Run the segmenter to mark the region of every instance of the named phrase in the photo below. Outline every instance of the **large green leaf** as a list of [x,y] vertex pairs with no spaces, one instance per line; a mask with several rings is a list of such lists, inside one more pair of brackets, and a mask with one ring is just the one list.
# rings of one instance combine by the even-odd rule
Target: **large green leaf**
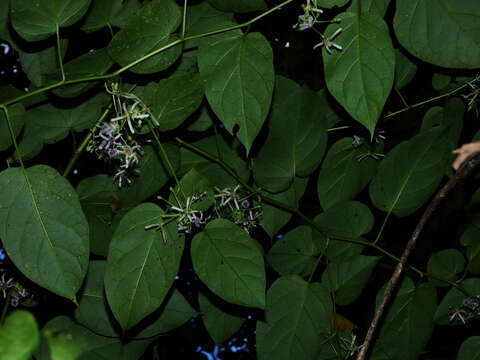
[[402,89],[410,83],[415,75],[417,70],[417,65],[413,62],[400,50],[396,48],[395,53],[396,57],[395,72],[395,88],[398,90]]
[[375,174],[379,162],[371,157],[367,157],[359,161],[358,157],[370,150],[366,143],[354,148],[352,144],[353,138],[343,138],[331,146],[321,167],[317,185],[317,191],[319,199],[323,209],[326,210],[335,204],[343,201],[350,200],[360,193],[369,182]]
[[357,12],[366,13],[375,13],[383,18],[385,15],[389,4],[391,0],[352,0],[351,4],[347,11]]
[[184,236],[177,233],[176,224],[171,222],[160,230],[145,230],[145,226],[162,223],[163,209],[151,203],[143,203],[126,214],[122,219],[114,234],[109,250],[105,280],[105,292],[110,306],[115,317],[123,329],[129,329],[160,306],[172,284],[178,269],[184,245]]
[[[148,54],[167,45],[175,40],[175,37],[170,35],[179,26],[181,19],[181,12],[179,8],[173,0],[155,0],[146,4],[134,16],[130,17],[128,22],[125,27],[116,34],[108,46],[108,50],[111,57],[122,66],[126,66]],[[181,47],[177,45],[157,55],[134,66],[130,70],[134,72],[144,74],[157,72],[165,69],[172,65],[181,53]]]
[[[8,107],[8,114],[11,126],[13,127],[14,136],[18,136],[24,125],[25,121],[25,109],[21,103],[17,103]],[[9,148],[12,144],[12,140],[4,110],[0,109],[0,151],[3,151]]]
[[475,69],[480,67],[480,7],[477,0],[460,0],[456,1],[444,0],[398,0],[394,20],[395,33],[402,46],[412,54],[422,60],[440,66],[450,68]]
[[209,3],[220,10],[226,12],[235,12],[240,13],[256,11],[265,9],[267,7],[264,0],[208,0]]
[[[292,218],[292,213],[278,208],[274,206],[264,203],[262,205],[262,216],[260,222],[261,225],[268,234],[271,237],[283,227]],[[290,188],[283,192],[275,194],[264,192],[264,195],[271,199],[288,206],[294,209],[298,209],[298,203],[305,191],[308,178],[300,178],[296,177]]]
[[90,4],[91,0],[11,0],[11,20],[13,27],[19,35],[28,41],[36,41],[44,39],[55,33],[59,27],[66,27],[74,24],[85,14]]
[[114,26],[123,28],[127,22],[129,17],[139,9],[141,5],[138,0],[128,0],[124,1],[110,0],[93,0],[93,3],[86,15],[85,20],[81,27],[84,32],[92,32],[100,29],[104,27],[108,27],[110,28]]
[[341,305],[348,305],[357,299],[360,295],[370,276],[374,268],[380,259],[380,257],[359,255],[351,260],[342,262],[330,262],[322,275],[322,283],[336,296],[334,296],[336,304]]
[[206,96],[215,113],[223,123],[228,131],[233,134],[235,125],[239,126],[237,136],[241,143],[245,146],[248,154],[254,140],[261,128],[268,113],[272,96],[274,80],[273,57],[271,48],[264,36],[259,33],[242,34],[237,32],[229,32],[225,36],[219,37],[212,41],[202,43],[198,55],[198,62],[201,76],[205,80],[206,90]]
[[295,82],[280,76],[276,78],[276,83],[268,125],[269,133],[259,152],[254,164],[254,174],[256,183],[263,188],[271,192],[278,192],[286,190],[292,182],[295,176],[307,176],[316,169],[321,161],[326,145],[327,136],[325,124],[321,123],[323,110],[319,94],[312,91],[307,88],[298,86]]
[[3,360],[28,360],[37,347],[40,341],[40,336],[37,324],[33,315],[26,311],[22,310],[15,310],[6,317],[4,322],[0,329],[0,355]]
[[267,292],[266,323],[260,332],[257,324],[257,355],[259,360],[269,359],[288,360],[294,359],[303,360],[317,360],[317,354],[321,347],[320,336],[330,331],[333,313],[333,306],[328,291],[318,283],[308,283],[299,277],[294,275],[278,278]]
[[230,314],[217,307],[203,294],[200,291],[198,299],[203,322],[209,334],[216,344],[220,346],[239,330],[246,319],[241,317]]
[[445,127],[439,127],[424,132],[398,145],[387,154],[380,164],[377,173],[370,186],[370,196],[375,206],[382,210],[392,212],[398,216],[405,216],[411,214],[424,204],[435,190],[440,182],[450,155],[449,150],[450,144],[445,140],[446,132]]
[[[198,154],[185,148],[180,149],[181,157],[181,165],[182,173],[193,168],[201,175],[207,179],[212,186],[217,186],[221,188],[228,187],[236,187],[237,181],[220,166],[210,161]],[[244,181],[248,181],[250,173],[246,163],[238,154],[234,146],[225,137],[218,135],[210,136],[193,143],[198,148],[223,161],[233,168],[236,172]]]
[[[323,52],[325,79],[329,91],[354,119],[366,127],[372,136],[384,105],[392,87],[394,78],[395,56],[387,25],[381,17],[373,13],[363,13],[359,15],[355,13],[348,12],[340,14],[342,31],[333,41],[344,49],[330,54],[324,47]],[[341,26],[336,24],[330,24],[326,30],[325,35],[328,39]]]
[[[379,335],[374,347],[372,355],[372,360],[380,359],[403,360],[414,360],[418,359],[429,339],[433,330],[433,317],[437,305],[435,288],[428,284],[422,284],[416,288],[413,283],[409,278],[405,278],[400,287],[391,306],[380,330]],[[377,298],[377,305],[383,292],[381,290]]]
[[0,173],[0,197],[2,201],[0,208],[0,235],[9,257],[20,271],[32,281],[56,294],[73,300],[77,291],[82,283],[88,267],[89,245],[88,224],[83,213],[76,193],[68,181],[63,178],[56,170],[44,165],[37,165],[27,169],[10,168]]
[[351,0],[315,0],[316,5],[321,8],[331,8],[335,6],[340,7],[344,6],[346,3],[350,1]]
[[193,113],[200,106],[204,93],[204,87],[199,75],[194,73],[176,73],[167,79],[161,80],[159,84],[158,89],[155,94],[154,101],[152,108],[153,115],[158,123],[160,131],[166,131],[171,130],[177,127]]
[[327,236],[337,238],[343,238],[356,239],[365,234],[371,231],[374,221],[373,215],[367,206],[357,201],[347,201],[336,204],[323,213],[317,216],[314,221],[319,225],[322,230]]
[[472,336],[468,338],[462,343],[462,344],[457,355],[456,360],[479,360],[480,358],[480,336]]
[[312,239],[312,228],[307,226],[299,226],[290,231],[282,238],[276,241],[268,253],[267,256],[268,261],[277,272],[281,275],[287,275],[291,274],[298,275],[302,275],[310,272],[313,265],[316,261],[315,255],[317,255],[318,251]]
[[216,219],[208,223],[204,230],[193,238],[191,248],[192,261],[195,272],[202,281],[217,295],[229,302],[240,305],[261,308],[265,308],[265,285],[266,281],[263,257],[258,245],[245,231],[228,220],[222,219]]

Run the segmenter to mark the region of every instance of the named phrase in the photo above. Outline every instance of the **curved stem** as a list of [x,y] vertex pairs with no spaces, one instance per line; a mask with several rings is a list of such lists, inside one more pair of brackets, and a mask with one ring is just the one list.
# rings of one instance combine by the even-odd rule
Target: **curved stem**
[[57,23],[56,30],[56,45],[57,49],[58,59],[59,64],[61,73],[61,82],[62,84],[65,80],[66,79],[64,69],[63,62],[63,58],[61,45],[60,40],[60,29],[58,24]]

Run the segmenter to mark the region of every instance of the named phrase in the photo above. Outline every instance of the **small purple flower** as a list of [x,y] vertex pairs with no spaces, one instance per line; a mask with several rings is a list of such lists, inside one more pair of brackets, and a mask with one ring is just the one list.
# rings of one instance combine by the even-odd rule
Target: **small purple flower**
[[6,255],[3,248],[0,248],[0,261],[2,261],[6,259]]
[[278,239],[280,239],[284,238],[284,235],[283,234],[279,234],[275,237]]
[[17,307],[23,299],[27,297],[28,293],[27,293],[26,289],[22,289],[24,290],[14,292],[11,297],[11,306],[13,307]]
[[12,281],[15,279],[11,278],[7,279],[9,280],[5,280],[5,274],[2,274],[2,276],[0,280],[0,290],[2,291],[4,299],[7,295],[6,290],[11,287],[13,286]]
[[241,204],[242,207],[245,208],[245,209],[250,207],[250,202],[246,199],[242,201]]
[[299,27],[300,31],[302,31],[312,27],[313,25],[313,17],[310,15],[309,15],[303,14],[305,15],[301,15],[298,17],[299,21]]

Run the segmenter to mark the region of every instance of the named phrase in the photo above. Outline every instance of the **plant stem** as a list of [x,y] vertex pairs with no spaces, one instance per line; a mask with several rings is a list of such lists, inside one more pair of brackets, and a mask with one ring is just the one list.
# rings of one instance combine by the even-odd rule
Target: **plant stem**
[[11,295],[12,293],[12,289],[10,289],[5,299],[0,317],[0,325],[1,327],[4,323],[6,315],[7,312],[10,304]]
[[180,39],[184,39],[185,35],[186,25],[186,20],[187,4],[188,0],[184,0],[183,9],[183,14],[182,27]]
[[109,104],[107,108],[103,113],[99,119],[84,138],[79,146],[74,152],[74,153],[69,162],[62,175],[65,177],[69,174],[71,170],[78,160],[78,159],[85,148],[88,144],[92,137],[93,136],[94,130],[98,125],[102,123],[110,111],[113,104]]
[[60,40],[60,29],[58,24],[57,23],[56,30],[56,42],[57,48],[58,60],[60,68],[61,74],[61,82],[62,84],[65,80],[66,79],[64,70],[63,61],[62,50]]

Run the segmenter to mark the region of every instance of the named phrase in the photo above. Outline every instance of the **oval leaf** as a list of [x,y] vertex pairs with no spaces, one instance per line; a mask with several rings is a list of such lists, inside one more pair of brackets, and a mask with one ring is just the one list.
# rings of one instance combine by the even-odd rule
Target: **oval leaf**
[[[428,273],[442,279],[446,280],[455,281],[457,278],[459,273],[464,269],[465,263],[465,259],[461,252],[455,249],[444,249],[432,255],[429,259],[427,269]],[[432,279],[436,285],[443,286],[447,286],[448,284],[440,281],[436,281]]]
[[[377,122],[393,84],[394,77],[395,55],[387,26],[381,17],[372,13],[365,13],[359,14],[346,12],[337,16],[342,20],[341,25],[343,31],[332,40],[341,46],[344,50],[331,53],[324,47],[323,52],[324,67],[326,83],[329,91],[354,119],[366,127],[372,136]],[[332,23],[326,30],[325,37],[329,38],[341,26]]]
[[80,19],[86,12],[90,4],[91,0],[31,0],[11,0],[11,19],[12,25],[17,32],[22,37],[28,41],[36,41],[44,39],[55,33],[59,27],[64,27],[72,25]]
[[40,341],[40,334],[37,324],[33,315],[26,311],[22,310],[16,310],[7,316],[4,323],[0,328],[0,350],[1,358],[5,360],[28,360],[37,347]]
[[191,248],[192,260],[195,272],[204,283],[217,295],[230,302],[240,305],[261,308],[265,308],[265,271],[263,257],[258,245],[245,231],[228,220],[217,219],[208,223],[204,230],[193,238]]
[[267,7],[264,0],[208,0],[208,3],[220,10],[226,12],[235,12],[240,13],[256,11],[265,9]]
[[171,222],[161,230],[145,230],[145,226],[162,223],[163,209],[151,203],[143,203],[126,214],[122,219],[114,234],[109,250],[105,280],[105,292],[110,306],[115,317],[124,330],[130,328],[159,307],[171,286],[178,269],[184,245],[184,236],[177,233],[175,223]]
[[[8,113],[9,119],[13,129],[14,135],[17,136],[19,135],[23,127],[25,120],[25,109],[21,103],[17,103],[8,107]],[[7,121],[4,110],[0,110],[0,151],[3,151],[9,148],[12,144],[12,140]]]
[[73,299],[82,282],[88,268],[89,244],[88,225],[76,193],[68,181],[63,178],[56,170],[44,165],[38,165],[27,169],[15,168],[10,168],[0,173],[0,197],[2,201],[0,208],[0,235],[8,255],[22,273],[32,281],[58,295]]
[[440,66],[450,68],[475,69],[480,67],[480,8],[477,0],[460,0],[456,1],[442,0],[402,0],[396,2],[397,4],[394,20],[394,27],[395,33],[402,46],[406,48],[410,53],[422,60]]
[[267,298],[266,317],[267,322],[259,332],[257,329],[257,354],[259,360],[273,359],[284,360],[298,359],[305,360],[317,360],[316,356],[322,344],[319,340],[321,335],[330,331],[333,317],[333,306],[328,291],[318,283],[307,283],[298,276],[290,275],[281,278],[274,282],[268,292]]
[[463,342],[461,346],[457,355],[456,360],[475,360],[480,359],[480,336],[471,336]]
[[411,214],[424,204],[434,191],[440,182],[450,156],[449,149],[450,143],[445,140],[445,127],[440,127],[423,132],[409,140],[398,145],[387,154],[380,164],[377,173],[370,186],[370,196],[375,206],[384,211],[392,212],[398,216],[405,216]]
[[274,81],[273,56],[271,47],[265,37],[259,33],[251,33],[247,35],[232,32],[211,42],[206,42],[200,47],[198,55],[198,63],[201,75],[205,82],[207,99],[215,113],[232,135],[235,125],[239,126],[237,137],[246,148],[248,153],[256,136],[259,132],[269,111],[272,96]]

